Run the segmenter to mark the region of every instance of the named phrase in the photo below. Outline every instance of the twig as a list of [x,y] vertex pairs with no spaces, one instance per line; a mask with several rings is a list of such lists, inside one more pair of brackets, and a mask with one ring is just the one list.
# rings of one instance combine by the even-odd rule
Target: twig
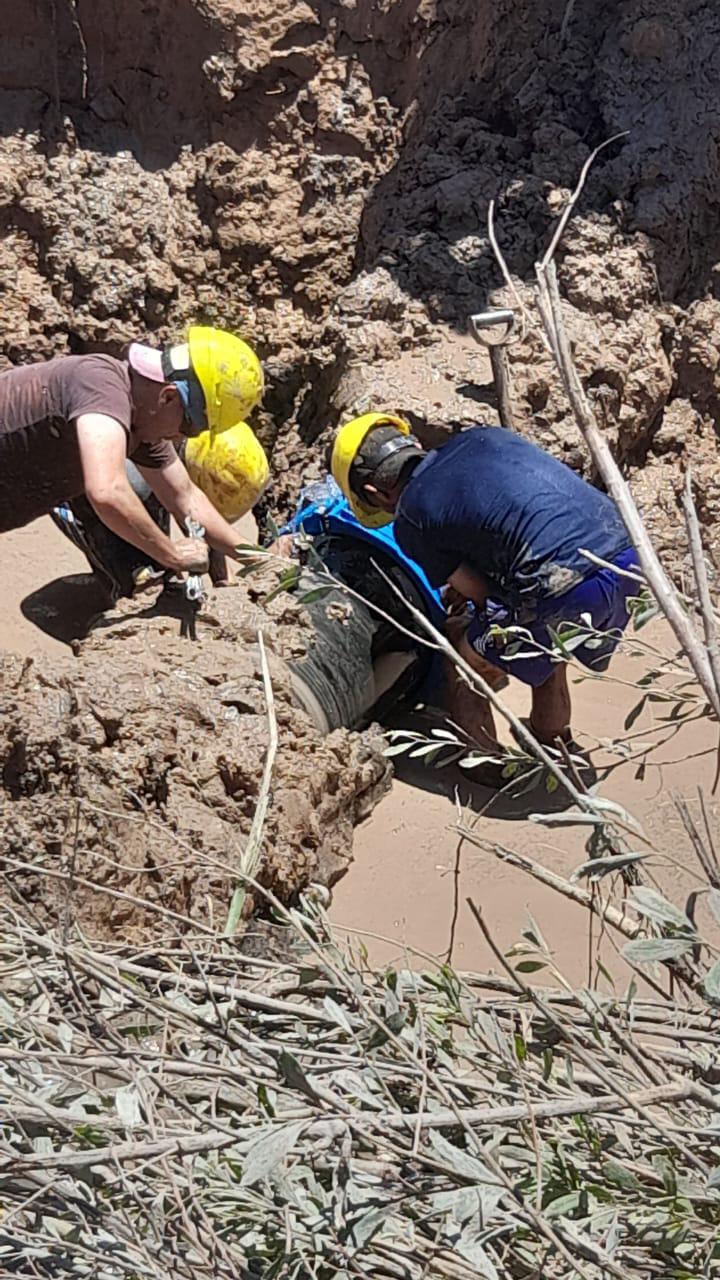
[[[697,513],[692,494],[692,470],[687,467],[683,497],[683,506],[693,567],[704,631],[707,653],[717,698],[720,703],[720,647],[718,640],[715,614],[709,586],[706,562]],[[719,743],[717,768],[712,790],[714,794],[720,777],[720,745]]]
[[23,1155],[16,1153],[0,1158],[0,1173],[16,1170],[20,1172],[26,1167],[34,1169],[46,1169],[59,1168],[67,1170],[90,1168],[113,1161],[121,1163],[157,1156],[173,1155],[182,1157],[220,1149],[237,1140],[238,1135],[211,1130],[201,1134],[188,1134],[160,1140],[155,1142],[126,1142],[85,1151],[62,1151],[47,1155]]
[[[677,1084],[667,1084],[629,1093],[624,1096],[608,1094],[592,1097],[582,1096],[535,1104],[531,1109],[526,1105],[469,1108],[461,1110],[463,1120],[474,1127],[485,1125],[507,1125],[529,1121],[532,1113],[536,1121],[562,1117],[603,1113],[613,1114],[639,1105],[650,1106],[692,1099],[694,1093],[692,1081],[684,1081]],[[422,1125],[423,1129],[439,1129],[457,1126],[457,1113],[449,1109],[439,1109],[431,1112],[405,1113],[390,1112],[373,1117],[373,1122],[384,1128],[396,1130]],[[720,1112],[720,1100],[714,1108]]]
[[88,47],[78,9],[78,0],[68,0],[68,4],[71,14],[71,19],[80,43],[82,76],[81,85],[82,99],[85,103],[88,99],[89,77],[89,62]]
[[[591,1072],[597,1075],[599,1071],[599,1064],[589,1055],[571,1024],[562,1024],[542,998],[513,970],[495,942],[483,918],[482,913],[474,902],[468,898],[467,904],[489,947],[509,976],[515,980],[518,989],[540,1009],[551,1021],[566,1041],[573,1046],[578,1059]],[[650,1113],[644,1105],[636,1101],[631,1104],[638,1114],[646,1118],[667,1141],[668,1135],[667,1127]],[[687,1152],[687,1158],[693,1165],[704,1173],[706,1168],[691,1152]],[[627,1101],[631,1095],[624,1090],[622,1095]]]
[[[491,247],[506,285],[514,297],[521,315],[523,324],[517,341],[522,342],[531,323],[527,307],[511,275],[496,236],[494,219],[495,209],[495,200],[491,199],[488,208],[488,235]],[[540,335],[543,341],[547,340],[541,328]]]
[[680,645],[686,654],[713,711],[720,719],[720,698],[717,694],[707,654],[682,607],[679,597],[660,562],[636,506],[628,485],[622,476],[590,407],[572,357],[562,315],[556,270],[547,254],[546,265],[537,266],[538,303],[545,328],[551,337],[560,374],[578,426],[600,475],[616,505],[637,553],[645,576]]
[[586,890],[549,870],[526,855],[507,848],[497,843],[483,840],[473,829],[457,823],[456,829],[462,837],[477,847],[492,853],[500,860],[529,874],[542,883],[589,910],[603,921],[611,925],[629,939],[636,939],[640,933],[639,925],[629,917],[609,903],[600,901]]
[[[262,838],[269,800],[272,775],[278,744],[278,735],[274,696],[262,630],[258,630],[258,643],[266,702],[269,738],[264,770],[259,790],[252,824],[245,849],[241,855],[239,869],[241,876],[245,879],[254,875],[258,865]],[[240,919],[246,895],[245,884],[239,884],[234,891],[224,931],[226,937],[233,937]]]
[[629,131],[625,130],[614,135],[604,141],[592,151],[582,168],[579,180],[563,213],[546,252],[538,268],[539,271],[545,271],[551,263],[568,221],[584,187],[590,168],[601,151],[619,139],[628,136]]

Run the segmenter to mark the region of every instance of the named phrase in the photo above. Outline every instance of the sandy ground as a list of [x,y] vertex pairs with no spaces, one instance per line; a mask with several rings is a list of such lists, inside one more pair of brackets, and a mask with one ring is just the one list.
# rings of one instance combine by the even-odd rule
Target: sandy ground
[[[590,936],[588,910],[498,859],[490,848],[478,848],[458,835],[455,824],[471,825],[485,845],[515,850],[566,879],[589,857],[585,850],[589,828],[575,825],[549,827],[528,821],[528,814],[549,804],[542,788],[513,804],[471,787],[462,772],[427,768],[418,763],[397,763],[394,787],[366,824],[355,830],[354,867],[334,891],[333,920],[366,946],[373,963],[404,964],[410,949],[449,961],[459,970],[499,969],[466,902],[469,897],[480,909],[497,945],[505,952],[519,940],[531,914],[554,949],[554,963],[574,984],[588,980],[590,971],[606,985],[598,960],[623,990],[631,974],[617,953],[624,940],[611,932],[600,939],[597,924]],[[606,679],[573,681],[574,732],[600,769],[599,794],[619,803],[638,820],[648,841],[631,834],[630,849],[653,852],[643,869],[643,882],[652,882],[681,907],[699,883],[698,866],[676,808],[677,797],[685,797],[696,819],[700,819],[699,787],[703,791],[712,827],[717,828],[718,804],[710,797],[715,773],[717,733],[705,719],[689,718],[685,723],[668,724],[668,703],[648,703],[627,732],[622,726],[641,696],[634,684],[654,665],[650,654],[626,651],[617,655]],[[653,621],[634,638],[668,655],[675,651],[666,624]],[[530,693],[513,680],[503,696],[517,715],[528,714]],[[606,744],[631,735],[632,760],[625,761]],[[700,900],[697,919],[714,936],[715,926]]]
[[[530,913],[553,942],[557,965],[575,982],[588,976],[588,911],[500,861],[491,851],[474,847],[453,831],[458,815],[455,787],[460,803],[472,805],[463,815],[483,841],[520,851],[566,878],[585,858],[586,828],[541,826],[527,820],[528,813],[549,803],[542,790],[513,804],[470,785],[462,771],[435,770],[400,762],[393,790],[355,834],[354,868],[335,889],[332,917],[358,941],[362,938],[374,962],[403,963],[406,947],[451,962],[460,969],[496,967],[465,902],[471,897],[481,908],[496,941],[504,951],[517,941]],[[675,805],[676,795],[685,795],[697,809],[697,787],[709,795],[714,773],[714,734],[706,721],[666,724],[667,703],[649,703],[632,726],[634,760],[625,763],[606,746],[623,735],[623,722],[640,696],[634,686],[651,664],[649,656],[624,653],[616,659],[609,678],[599,681],[584,680],[574,685],[575,731],[583,745],[594,749],[596,763],[613,767],[601,786],[602,794],[624,805],[640,822],[655,851],[651,870],[665,891],[681,904],[697,882],[695,865]],[[4,537],[4,605],[0,627],[0,647],[32,655],[66,651],[75,630],[97,610],[99,602],[89,586],[84,559],[46,518]],[[628,973],[609,938],[591,950],[623,983]],[[637,639],[668,654],[673,649],[664,625],[652,623]],[[506,695],[516,713],[527,712],[527,694],[513,681]],[[630,842],[640,851],[648,847],[638,836]]]

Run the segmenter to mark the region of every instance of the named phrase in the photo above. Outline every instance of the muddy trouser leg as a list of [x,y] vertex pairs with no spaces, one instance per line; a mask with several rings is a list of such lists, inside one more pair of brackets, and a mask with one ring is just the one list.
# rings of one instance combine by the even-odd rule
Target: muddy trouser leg
[[[70,534],[62,518],[53,513],[54,521],[84,552],[93,569],[108,588],[114,599],[133,595],[137,572],[147,566],[157,571],[164,568],[141,550],[119,537],[104,525],[86,498],[82,496],[66,504],[70,509],[77,525],[76,536]],[[170,517],[134,465],[129,460],[126,464],[127,477],[132,488],[153,520],[165,533],[169,533]]]

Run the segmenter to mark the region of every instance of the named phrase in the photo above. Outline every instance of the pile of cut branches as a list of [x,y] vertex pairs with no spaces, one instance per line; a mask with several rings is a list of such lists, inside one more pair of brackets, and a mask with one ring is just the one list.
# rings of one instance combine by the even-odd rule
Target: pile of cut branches
[[376,973],[336,943],[318,907],[308,903],[285,918],[303,953],[284,964],[247,958],[227,939],[178,940],[152,952],[92,948],[83,940],[44,935],[8,910],[0,944],[0,1272],[30,1277],[84,1276],[99,1280],[193,1277],[386,1277],[390,1280],[478,1277],[707,1277],[720,1273],[720,1046],[717,1014],[690,991],[669,1001],[557,989],[547,992],[525,986],[528,961],[498,977],[408,970]]

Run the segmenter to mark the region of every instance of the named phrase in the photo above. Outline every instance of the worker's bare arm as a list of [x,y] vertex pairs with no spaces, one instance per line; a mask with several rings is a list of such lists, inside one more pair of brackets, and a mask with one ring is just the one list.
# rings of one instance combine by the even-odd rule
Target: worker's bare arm
[[128,482],[125,469],[127,436],[121,424],[109,416],[93,413],[79,416],[76,424],[86,497],[104,524],[119,537],[137,547],[159,563],[175,571],[203,572],[207,567],[207,548],[188,538],[175,544],[157,527]]
[[463,561],[448,580],[448,585],[459,597],[471,601],[478,606],[483,606],[488,598],[489,591],[486,579],[475,571],[469,564]]
[[190,517],[204,528],[207,541],[211,547],[225,555],[236,558],[236,550],[239,540],[237,532],[220,514],[201,490],[193,483],[179,458],[159,469],[139,468],[158,499],[181,525]]

